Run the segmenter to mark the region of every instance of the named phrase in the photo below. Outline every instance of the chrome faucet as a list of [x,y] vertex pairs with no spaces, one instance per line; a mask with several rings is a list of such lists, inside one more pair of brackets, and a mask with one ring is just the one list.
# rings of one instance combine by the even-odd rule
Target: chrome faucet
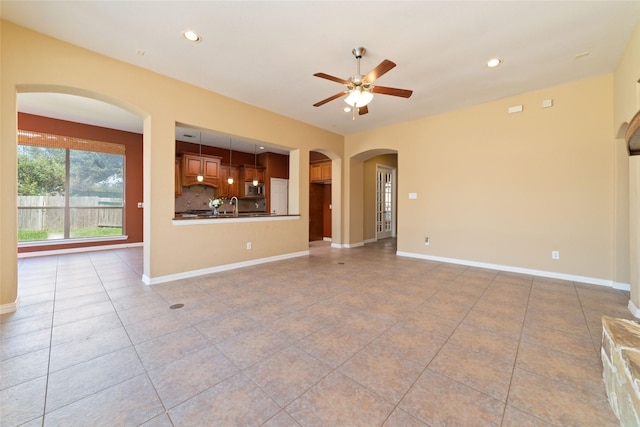
[[[229,203],[233,205],[233,215],[236,216],[238,215],[238,199],[236,196],[232,196]],[[234,198],[235,200],[235,204],[233,204]]]

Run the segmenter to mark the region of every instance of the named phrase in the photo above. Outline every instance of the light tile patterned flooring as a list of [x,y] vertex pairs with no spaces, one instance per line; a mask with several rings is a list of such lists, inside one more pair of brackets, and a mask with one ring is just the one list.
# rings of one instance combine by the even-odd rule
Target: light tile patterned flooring
[[[147,287],[141,281],[142,252],[140,248],[22,259],[19,263],[19,286],[22,304],[19,312],[1,316],[0,425],[22,425],[269,426],[610,426],[619,425],[608,405],[601,376],[599,353],[602,314],[629,318],[627,293],[602,287],[395,256],[395,240],[389,239],[360,248],[332,249],[325,243],[312,244],[309,256]],[[185,305],[180,309],[168,309],[177,302]]]

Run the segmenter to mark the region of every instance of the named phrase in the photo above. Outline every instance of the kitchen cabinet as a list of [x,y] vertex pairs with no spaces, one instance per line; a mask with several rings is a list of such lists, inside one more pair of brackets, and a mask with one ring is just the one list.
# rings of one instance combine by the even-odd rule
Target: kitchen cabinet
[[241,176],[240,177],[241,181],[246,182],[252,182],[257,175],[257,181],[264,184],[265,179],[265,168],[260,166],[255,167],[251,166],[243,165],[240,172]]
[[[229,198],[235,196],[239,196],[239,171],[237,167],[233,166],[225,165],[221,165],[220,170],[221,171],[220,178],[220,183],[218,187],[218,197],[224,197]],[[234,179],[233,184],[229,184],[227,181],[230,175]]]
[[[189,153],[183,153],[182,160],[182,186],[188,186],[198,184],[207,185],[215,187],[219,187],[220,177],[220,166],[221,158],[216,156],[201,155]],[[198,182],[197,177],[201,172],[204,178],[202,182]]]
[[175,197],[181,196],[182,194],[181,168],[182,157],[176,157],[175,160]]
[[321,162],[310,163],[310,182],[315,183],[322,183],[331,182],[331,176],[332,172],[331,165],[331,161],[319,161]]

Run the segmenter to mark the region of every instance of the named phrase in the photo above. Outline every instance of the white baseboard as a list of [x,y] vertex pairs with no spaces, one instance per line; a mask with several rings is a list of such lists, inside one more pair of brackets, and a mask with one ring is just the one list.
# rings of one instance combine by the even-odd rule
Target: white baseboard
[[0,305],[0,314],[6,314],[16,312],[20,304],[20,303],[19,296],[14,303],[4,304]]
[[85,252],[89,252],[107,250],[122,249],[143,246],[143,242],[138,242],[134,243],[129,243],[109,245],[79,247],[64,249],[18,253],[18,258],[26,258],[46,256],[67,254]]
[[332,243],[330,247],[340,249],[345,248],[352,248],[364,246],[364,242],[360,242],[356,243],[342,243],[344,244],[336,243]]
[[622,290],[630,291],[630,284],[619,283],[610,280],[553,272],[509,266],[472,261],[449,258],[432,256],[407,252],[397,251],[396,255],[401,256],[436,261],[482,268],[511,272],[558,279],[609,287]]
[[171,281],[185,279],[215,273],[252,266],[277,261],[298,257],[309,255],[309,250],[303,251],[269,257],[240,262],[184,272],[168,275],[151,278],[145,275],[142,278],[143,283],[149,285],[153,285]]
[[612,283],[612,287],[615,289],[626,291],[630,291],[631,289],[631,285],[628,283],[624,283],[613,281]]
[[629,310],[635,318],[640,318],[640,309],[637,307],[635,305],[631,300],[629,300],[628,307]]
[[331,242],[332,240],[332,238],[330,237],[323,237],[323,241]]

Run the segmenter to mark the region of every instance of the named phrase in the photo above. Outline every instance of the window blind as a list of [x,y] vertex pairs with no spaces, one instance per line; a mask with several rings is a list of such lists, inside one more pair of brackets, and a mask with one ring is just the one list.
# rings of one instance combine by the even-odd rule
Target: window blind
[[25,145],[49,148],[58,148],[114,154],[125,155],[125,145],[116,143],[90,140],[66,136],[22,130],[18,130],[17,139],[19,145]]

